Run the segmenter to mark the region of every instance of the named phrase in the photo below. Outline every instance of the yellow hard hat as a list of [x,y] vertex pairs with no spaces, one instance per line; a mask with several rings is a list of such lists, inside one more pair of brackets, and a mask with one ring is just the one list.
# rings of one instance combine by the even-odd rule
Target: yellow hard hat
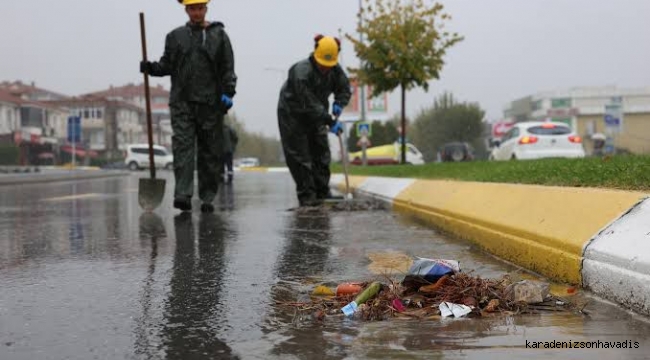
[[340,49],[340,45],[338,40],[333,37],[329,36],[322,36],[320,35],[315,38],[316,42],[314,53],[314,57],[317,63],[323,66],[328,67],[335,67],[338,63],[338,57]]
[[179,0],[182,1],[182,5],[186,6],[198,4],[206,4],[211,0]]

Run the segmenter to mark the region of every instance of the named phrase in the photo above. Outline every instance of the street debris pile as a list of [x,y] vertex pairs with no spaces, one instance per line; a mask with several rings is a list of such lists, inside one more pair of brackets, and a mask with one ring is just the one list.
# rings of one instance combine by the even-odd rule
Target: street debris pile
[[388,209],[386,203],[377,200],[371,199],[355,199],[353,200],[344,200],[335,202],[331,204],[326,204],[324,205],[333,211],[363,211],[384,210]]
[[345,199],[335,200],[331,200],[325,201],[322,205],[318,206],[297,207],[288,210],[303,213],[316,213],[329,211],[336,212],[365,211],[388,210],[388,205],[384,202],[373,199],[355,199],[351,200]]
[[582,312],[576,306],[567,300],[549,294],[549,284],[537,281],[525,280],[515,281],[509,276],[505,276],[500,279],[486,279],[461,272],[458,261],[419,258],[414,261],[405,277],[400,281],[386,277],[385,281],[379,281],[339,284],[335,289],[322,285],[316,287],[310,297],[310,301],[294,302],[281,302],[277,305],[293,308],[302,313],[309,313],[314,320],[321,321],[328,317],[349,317],[360,320],[371,321],[386,320],[397,317],[434,320],[449,317],[482,317],[504,314],[512,315],[537,313],[547,311]]

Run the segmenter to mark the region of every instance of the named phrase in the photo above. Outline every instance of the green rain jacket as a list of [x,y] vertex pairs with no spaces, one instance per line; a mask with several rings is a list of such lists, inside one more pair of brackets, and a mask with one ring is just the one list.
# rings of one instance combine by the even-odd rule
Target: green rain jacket
[[288,78],[282,87],[280,95],[279,108],[289,113],[293,118],[297,118],[301,122],[306,121],[310,123],[301,125],[312,126],[332,125],[333,121],[329,111],[329,96],[334,93],[334,102],[345,108],[349,102],[351,95],[349,80],[340,65],[333,67],[328,73],[324,74],[319,70],[312,55],[307,59],[298,62],[291,67]]
[[236,149],[239,139],[236,131],[230,126],[224,123],[223,130],[223,149],[224,153],[234,153]]
[[234,69],[234,56],[230,40],[221,22],[213,22],[204,27],[188,23],[171,31],[166,37],[164,54],[158,62],[152,62],[150,72],[151,76],[164,76],[171,75],[171,83],[170,104],[187,101],[211,104],[218,103],[222,94],[226,94],[232,98],[235,94],[237,78]]

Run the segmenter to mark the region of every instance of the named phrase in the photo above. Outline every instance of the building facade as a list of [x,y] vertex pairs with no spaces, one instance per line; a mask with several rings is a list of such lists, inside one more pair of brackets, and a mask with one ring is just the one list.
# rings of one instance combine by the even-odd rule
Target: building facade
[[16,97],[5,91],[0,90],[0,134],[5,135],[12,134],[20,128],[20,106],[22,102],[21,98]]
[[12,83],[0,83],[0,141],[4,145],[17,146],[20,150],[20,157],[17,161],[20,165],[52,164],[55,160],[59,144],[66,138],[67,109],[49,103],[40,99],[49,99],[47,90],[38,89],[33,86],[25,87],[20,82]]
[[48,90],[37,87],[34,83],[26,84],[20,81],[10,82],[5,81],[0,83],[0,93],[3,93],[2,97],[11,101],[8,101],[18,108],[18,114],[14,111],[10,114],[6,113],[7,109],[5,105],[5,115],[0,114],[0,119],[5,119],[10,122],[14,121],[13,131],[18,131],[29,137],[34,136],[41,138],[43,142],[55,144],[66,137],[67,125],[67,109],[55,105],[50,103],[52,101],[62,100],[67,98],[67,96]]
[[[172,135],[169,106],[169,99],[170,93],[160,85],[154,87],[150,87],[150,91],[152,118],[152,123],[154,143],[171,148],[171,139]],[[130,83],[126,85],[117,87],[111,86],[107,89],[88,94],[87,96],[103,97],[109,100],[123,102],[136,106],[144,111],[146,108],[144,85]],[[124,141],[131,143],[130,138],[125,137]],[[146,123],[143,122],[143,127],[146,132]],[[149,141],[144,137],[144,142]],[[142,120],[146,121],[146,117]]]
[[144,112],[138,107],[128,103],[95,96],[82,96],[54,102],[59,105],[68,108],[71,115],[80,117],[82,134],[81,139],[83,149],[95,152],[100,156],[109,159],[120,158],[129,143],[144,141],[143,123],[144,119]]

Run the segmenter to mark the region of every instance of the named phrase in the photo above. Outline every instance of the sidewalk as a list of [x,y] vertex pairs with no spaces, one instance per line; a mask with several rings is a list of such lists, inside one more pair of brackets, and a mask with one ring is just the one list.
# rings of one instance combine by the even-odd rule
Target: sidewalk
[[131,173],[127,171],[111,170],[100,170],[96,168],[79,168],[72,170],[50,167],[45,168],[40,167],[38,172],[34,172],[34,167],[30,167],[31,172],[13,173],[4,173],[0,172],[0,186],[20,185],[68,181],[87,180],[109,178],[127,176]]
[[[484,250],[498,257],[555,280],[588,288],[597,294],[643,314],[650,315],[650,220],[650,200],[647,193],[603,189],[558,187],[527,185],[352,176],[349,184],[356,194],[373,197],[390,203],[395,211],[408,214],[432,224],[439,229],[476,244]],[[334,175],[330,185],[344,192],[346,184],[342,175]]]
[[284,173],[289,172],[289,171],[288,167],[235,167],[234,170],[236,172],[277,172]]

